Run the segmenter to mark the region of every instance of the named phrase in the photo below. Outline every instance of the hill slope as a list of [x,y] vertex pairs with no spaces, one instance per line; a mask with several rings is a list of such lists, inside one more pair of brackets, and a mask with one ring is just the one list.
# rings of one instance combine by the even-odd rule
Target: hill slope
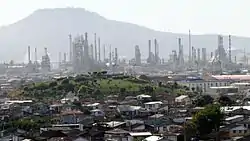
[[[36,11],[32,14],[24,19],[6,27],[0,28],[0,45],[1,49],[0,56],[0,60],[9,60],[13,59],[19,61],[23,61],[27,52],[27,46],[36,47],[38,48],[38,55],[39,59],[44,52],[42,48],[47,47],[50,53],[52,60],[57,61],[59,51],[64,52],[68,52],[69,49],[68,44],[68,34],[71,33],[72,35],[81,34],[85,32],[89,32],[89,37],[90,43],[93,42],[94,33],[101,37],[102,44],[110,44],[114,47],[118,47],[118,52],[120,56],[126,56],[130,58],[134,56],[134,47],[137,43],[139,45],[144,58],[146,58],[148,54],[147,40],[157,38],[160,45],[160,55],[165,58],[167,58],[172,49],[177,49],[177,38],[179,37],[183,38],[183,43],[186,54],[188,54],[188,36],[183,34],[179,34],[160,32],[136,25],[127,23],[109,20],[95,13],[89,12],[84,9],[78,8],[61,8],[59,9],[44,9]],[[200,48],[204,47],[208,49],[208,53],[217,47],[217,35],[196,35],[191,37],[193,46]],[[232,43],[233,47],[241,49],[250,46],[250,38],[237,37],[233,36],[232,39]],[[225,38],[224,42],[226,49],[228,44],[227,42],[228,38]]]

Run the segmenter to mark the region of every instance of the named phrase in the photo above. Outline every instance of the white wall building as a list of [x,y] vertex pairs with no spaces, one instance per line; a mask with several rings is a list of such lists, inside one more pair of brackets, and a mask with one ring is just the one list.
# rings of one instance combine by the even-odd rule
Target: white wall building
[[144,103],[146,109],[151,110],[156,110],[160,108],[163,103],[160,101],[153,101],[155,102],[150,102]]
[[228,86],[230,85],[230,81],[213,80],[209,81],[211,80],[208,81],[204,80],[200,79],[202,80],[188,80],[178,81],[176,82],[180,85],[187,86],[190,90],[194,89],[195,91],[199,89],[200,90],[202,90],[202,92],[206,92],[210,87],[217,87],[224,86]]
[[182,95],[180,96],[175,98],[175,101],[176,103],[186,105],[191,104],[191,100],[188,95]]

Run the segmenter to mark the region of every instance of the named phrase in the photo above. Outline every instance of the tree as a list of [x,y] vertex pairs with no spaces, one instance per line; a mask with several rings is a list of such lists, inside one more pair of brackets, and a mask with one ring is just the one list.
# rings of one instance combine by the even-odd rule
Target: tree
[[193,102],[194,105],[199,107],[203,107],[209,104],[212,104],[214,99],[209,95],[201,95],[197,96]]
[[222,106],[230,106],[235,102],[233,101],[227,96],[221,96],[218,101]]
[[224,114],[221,112],[220,107],[219,105],[209,105],[202,110],[198,112],[194,115],[192,119],[192,123],[195,125],[196,129],[197,132],[198,130],[199,135],[204,136],[202,135],[206,135],[210,133],[214,130],[216,132],[218,132],[221,124],[222,124],[222,120],[224,119]]
[[55,81],[51,82],[49,84],[50,89],[52,87],[53,87],[57,86],[57,82]]

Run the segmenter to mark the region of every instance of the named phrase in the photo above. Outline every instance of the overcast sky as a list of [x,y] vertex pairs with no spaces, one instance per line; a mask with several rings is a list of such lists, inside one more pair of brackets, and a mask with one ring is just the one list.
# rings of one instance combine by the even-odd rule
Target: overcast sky
[[157,30],[174,32],[187,33],[190,28],[193,33],[199,34],[210,33],[228,34],[244,36],[250,36],[250,0],[0,0],[0,26],[11,24],[27,16],[37,9],[45,8],[70,7],[81,7],[91,11],[96,12],[109,19],[128,22],[145,26]]

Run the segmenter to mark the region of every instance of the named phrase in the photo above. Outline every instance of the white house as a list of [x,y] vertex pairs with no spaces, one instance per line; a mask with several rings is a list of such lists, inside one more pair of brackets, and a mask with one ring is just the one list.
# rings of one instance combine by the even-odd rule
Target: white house
[[150,102],[144,103],[145,108],[149,110],[156,110],[160,108],[163,103],[160,101],[153,101],[155,102]]
[[86,106],[89,108],[94,110],[95,109],[101,109],[102,107],[100,103],[94,103],[92,104],[87,104]]
[[176,103],[186,105],[191,104],[191,100],[188,95],[182,95],[180,96],[175,98],[175,101]]

